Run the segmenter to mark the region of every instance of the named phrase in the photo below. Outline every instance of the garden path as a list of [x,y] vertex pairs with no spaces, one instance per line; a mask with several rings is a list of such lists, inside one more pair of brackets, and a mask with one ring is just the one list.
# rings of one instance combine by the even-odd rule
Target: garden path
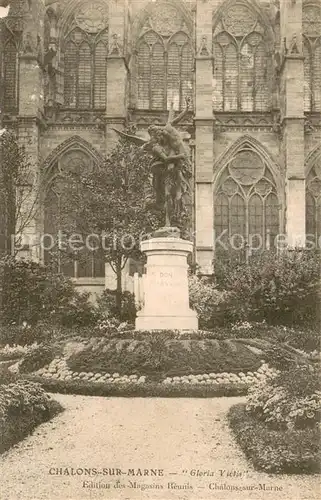
[[[66,410],[50,422],[43,424],[30,436],[2,456],[2,472],[0,494],[1,500],[39,500],[136,499],[165,500],[170,499],[263,500],[313,500],[318,498],[318,476],[271,476],[253,471],[236,445],[227,426],[226,414],[230,406],[243,400],[243,398],[174,399],[156,398],[107,398],[64,395],[54,395],[55,399],[62,403]],[[95,468],[99,469],[120,468],[124,473],[120,476],[101,475],[94,477],[79,475],[60,475],[66,467],[71,474],[72,469]],[[164,477],[147,477],[125,475],[130,468],[137,473],[139,469],[164,469]],[[265,486],[266,490],[236,491],[210,489],[210,485],[226,487],[252,485],[258,488]],[[162,485],[164,489],[116,488],[116,484],[129,485],[130,481],[139,485]],[[191,476],[191,471],[211,471],[214,475],[199,477]],[[179,485],[191,485],[193,489],[168,488],[168,483]],[[89,487],[98,482],[111,485],[109,489]],[[242,473],[242,477],[227,477],[226,472]],[[282,491],[267,491],[268,487],[281,487]]]

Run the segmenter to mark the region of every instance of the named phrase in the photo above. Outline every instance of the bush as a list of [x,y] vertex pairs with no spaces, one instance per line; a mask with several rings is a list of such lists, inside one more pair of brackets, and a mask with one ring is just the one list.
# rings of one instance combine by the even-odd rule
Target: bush
[[[116,290],[105,289],[101,296],[98,299],[98,304],[99,310],[101,315],[110,318],[118,318],[118,312],[116,304]],[[121,298],[122,307],[121,312],[121,321],[132,323],[136,322],[135,321],[136,315],[136,311],[135,298],[133,294],[127,291],[122,293]]]
[[67,328],[76,327],[94,326],[101,317],[99,310],[89,301],[89,292],[83,292],[81,293],[77,292],[69,302],[57,310],[53,312],[52,316],[55,323]]
[[62,410],[61,406],[51,400],[40,385],[27,381],[20,381],[7,385],[0,385],[0,420],[1,424],[0,445],[0,452],[2,453],[32,432],[36,426],[45,421],[50,419]]
[[53,325],[49,325],[45,322],[41,321],[35,325],[12,325],[0,326],[0,345],[7,345],[12,346],[16,345],[23,346],[29,346],[36,343],[48,342],[53,339],[55,334],[57,330],[57,327]]
[[16,260],[8,257],[0,260],[0,278],[1,300],[0,313],[1,311],[1,319],[4,324],[34,324],[46,315],[50,315],[53,311],[68,303],[74,297],[74,289],[71,281],[60,274],[56,274],[50,271],[50,269],[35,262],[24,260]]
[[39,344],[43,343],[47,344],[52,342],[70,339],[80,339],[89,338],[95,336],[104,336],[103,332],[99,333],[98,326],[94,325],[68,327],[50,323],[47,321],[41,321],[32,326],[28,325],[16,326],[18,325],[8,326],[0,326],[0,345],[5,346],[7,343],[10,347],[16,344],[20,346],[29,346],[35,343]]
[[1,369],[0,372],[0,386],[2,385],[6,385],[14,383],[18,381],[19,379],[19,375],[15,373],[8,371],[7,366],[5,370]]
[[265,352],[265,359],[271,367],[275,368],[278,370],[287,370],[291,368],[294,363],[294,353],[290,350],[286,349],[286,346],[279,345],[273,344],[267,348]]
[[247,411],[244,404],[239,404],[232,407],[228,414],[229,424],[235,436],[238,443],[245,454],[251,461],[257,470],[269,473],[295,473],[299,474],[320,472],[320,431],[318,427],[299,429],[273,430]]
[[41,345],[27,353],[22,360],[19,365],[19,371],[22,373],[27,373],[31,372],[36,371],[41,368],[50,363],[54,358],[58,351],[52,346],[45,345]]
[[320,351],[320,328],[313,329],[304,327],[306,328],[290,328],[284,329],[285,336],[284,341],[293,347],[302,350],[306,352]]
[[285,251],[278,256],[273,252],[267,252],[250,258],[249,264],[228,262],[225,266],[221,263],[216,281],[219,288],[228,292],[225,306],[229,313],[229,318],[233,321],[260,321],[264,320],[270,324],[286,324],[318,325],[320,320],[318,313],[318,309],[320,301],[320,254],[311,250],[297,250],[293,251]]
[[225,306],[226,301],[228,296],[227,292],[217,290],[206,278],[199,277],[195,275],[191,275],[189,278],[189,289],[190,307],[194,309],[197,312],[199,321],[199,328],[204,329],[212,329],[216,324],[221,324],[227,321]]
[[88,294],[79,294],[71,280],[61,274],[53,272],[51,268],[29,260],[16,260],[12,258],[6,257],[0,260],[0,322],[4,325],[34,325],[41,320],[45,320],[62,325],[83,325],[94,324],[97,319],[98,313],[94,306],[88,301]]
[[250,387],[248,394],[248,400],[246,408],[253,416],[277,429],[300,429],[310,427],[315,427],[320,420],[321,412],[321,388],[320,367],[311,365],[307,363],[294,366],[289,365],[290,369],[281,372],[276,376],[264,380]]
[[231,342],[206,340],[198,341],[166,340],[162,337],[153,336],[144,340],[124,339],[99,339],[83,350],[72,355],[67,362],[69,367],[72,371],[97,373],[104,372],[124,374],[131,374],[148,375],[157,380],[170,376],[174,376],[215,372],[220,373],[226,372],[233,373],[252,371],[256,371],[261,364],[261,358],[245,346]]

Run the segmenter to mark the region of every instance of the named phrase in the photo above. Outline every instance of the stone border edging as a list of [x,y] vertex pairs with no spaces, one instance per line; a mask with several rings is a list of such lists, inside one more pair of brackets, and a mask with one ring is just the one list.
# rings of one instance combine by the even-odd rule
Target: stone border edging
[[[67,360],[60,358],[55,358],[49,365],[37,371],[33,374],[45,379],[54,379],[60,381],[84,381],[94,383],[121,384],[144,384],[148,381],[148,377],[144,375],[130,374],[122,375],[115,373],[74,372],[68,368]],[[264,362],[256,372],[247,371],[249,372],[230,373],[226,372],[220,373],[216,373],[192,374],[180,376],[167,377],[158,383],[166,385],[186,384],[195,385],[214,385],[226,384],[233,385],[242,384],[247,386],[258,380],[274,374],[275,370],[271,368]]]

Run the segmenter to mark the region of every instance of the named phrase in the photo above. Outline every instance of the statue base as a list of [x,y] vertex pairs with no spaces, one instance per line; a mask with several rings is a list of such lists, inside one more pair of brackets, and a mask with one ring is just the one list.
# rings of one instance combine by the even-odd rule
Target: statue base
[[196,312],[189,308],[188,273],[187,255],[193,250],[193,243],[182,239],[178,235],[164,235],[165,227],[160,231],[156,232],[157,237],[141,242],[141,251],[147,255],[147,271],[144,283],[144,308],[137,313],[136,324],[136,330],[166,330],[170,329],[185,330],[198,330],[198,320]]

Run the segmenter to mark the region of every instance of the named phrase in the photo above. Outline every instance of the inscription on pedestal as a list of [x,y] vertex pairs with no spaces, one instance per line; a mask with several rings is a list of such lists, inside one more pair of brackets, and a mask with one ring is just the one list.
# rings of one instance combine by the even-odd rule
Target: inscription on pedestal
[[151,272],[150,275],[149,286],[153,289],[158,290],[158,294],[166,291],[166,297],[172,296],[173,294],[180,293],[180,288],[182,284],[180,277],[171,272]]
[[146,275],[144,287],[145,287],[145,301],[143,309],[138,313],[136,324],[136,329],[153,329],[157,330],[176,329],[197,329],[198,325],[196,313],[189,308],[187,269],[187,263],[186,259],[192,245],[188,242],[178,239],[169,242],[168,238],[156,238],[142,244],[142,250],[147,252],[147,256]]

